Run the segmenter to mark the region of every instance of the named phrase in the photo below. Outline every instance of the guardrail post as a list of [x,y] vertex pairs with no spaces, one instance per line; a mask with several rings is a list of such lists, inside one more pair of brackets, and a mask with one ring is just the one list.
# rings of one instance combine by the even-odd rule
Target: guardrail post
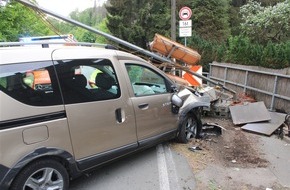
[[[212,74],[212,64],[208,64],[210,65],[209,70],[208,78],[211,78]],[[208,87],[210,83],[209,82],[208,80],[207,83]]]
[[275,96],[277,92],[277,85],[278,81],[278,77],[276,74],[275,78],[273,90],[272,98],[270,108],[271,111],[275,111],[274,110]]
[[225,66],[224,75],[224,82],[223,80],[224,84],[225,85],[226,85],[227,77],[227,72],[228,68],[226,67]]
[[247,87],[248,77],[249,71],[247,70],[245,74],[244,88],[243,92],[246,93]]

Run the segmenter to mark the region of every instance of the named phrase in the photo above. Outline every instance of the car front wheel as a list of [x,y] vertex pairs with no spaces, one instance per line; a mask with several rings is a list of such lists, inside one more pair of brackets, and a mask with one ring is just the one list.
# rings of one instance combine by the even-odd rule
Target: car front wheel
[[69,181],[69,177],[67,172],[63,165],[56,161],[51,159],[46,159],[48,160],[39,160],[29,165],[22,170],[16,178],[11,187],[12,190],[66,190],[68,189]]
[[181,119],[181,123],[179,128],[179,132],[177,138],[179,142],[183,143],[187,143],[190,139],[194,138],[198,138],[200,134],[201,128],[202,128],[200,120],[196,117],[197,116],[190,112],[186,114],[184,118]]

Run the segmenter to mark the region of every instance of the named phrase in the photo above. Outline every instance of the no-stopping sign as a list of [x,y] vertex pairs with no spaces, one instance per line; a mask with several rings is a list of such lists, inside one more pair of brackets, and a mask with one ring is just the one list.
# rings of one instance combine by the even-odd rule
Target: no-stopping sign
[[186,20],[190,19],[190,18],[192,15],[192,10],[188,7],[182,7],[179,12],[179,16],[181,20]]

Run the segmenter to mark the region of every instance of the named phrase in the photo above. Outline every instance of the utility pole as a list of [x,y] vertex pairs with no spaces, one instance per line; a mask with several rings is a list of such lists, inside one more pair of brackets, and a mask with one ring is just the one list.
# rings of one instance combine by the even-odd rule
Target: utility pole
[[176,0],[171,0],[171,40],[176,41]]

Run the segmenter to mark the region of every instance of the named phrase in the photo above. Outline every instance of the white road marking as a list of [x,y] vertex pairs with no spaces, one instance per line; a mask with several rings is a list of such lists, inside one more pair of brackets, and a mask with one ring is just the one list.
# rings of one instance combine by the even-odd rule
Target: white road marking
[[181,190],[181,188],[179,184],[179,180],[178,180],[176,167],[171,150],[169,146],[169,145],[166,144],[164,147],[166,159],[167,159],[168,167],[169,176],[170,180],[168,181],[170,181],[170,185],[172,188],[173,189],[177,190]]
[[156,147],[157,151],[157,160],[158,168],[159,178],[160,190],[170,190],[169,179],[168,175],[168,171],[166,163],[165,153],[162,144],[160,144]]

